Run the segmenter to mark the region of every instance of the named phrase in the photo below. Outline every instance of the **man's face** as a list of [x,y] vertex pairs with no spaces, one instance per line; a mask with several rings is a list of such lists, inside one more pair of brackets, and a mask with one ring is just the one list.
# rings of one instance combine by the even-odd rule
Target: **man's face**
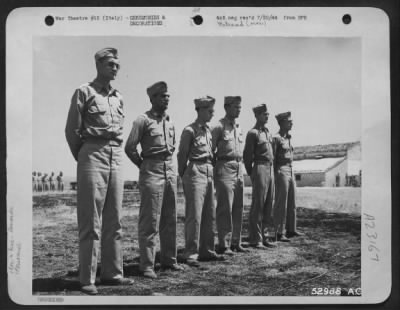
[[199,118],[203,121],[205,122],[209,122],[212,118],[214,114],[214,107],[206,107],[202,108],[199,108],[198,113]]
[[105,79],[110,80],[114,80],[120,68],[119,60],[111,57],[107,57],[102,59],[97,62],[97,71],[99,76]]
[[290,118],[288,119],[282,120],[281,125],[282,129],[287,130],[285,131],[290,131],[292,129],[293,123],[292,119]]
[[154,109],[157,111],[163,112],[167,110],[169,102],[170,95],[167,93],[157,93],[159,94],[155,94],[152,98],[152,102],[151,100]]
[[269,117],[269,113],[267,112],[261,112],[263,113],[258,113],[256,116],[257,121],[262,124],[266,124],[268,121]]
[[226,112],[229,117],[234,119],[239,117],[241,110],[241,104],[240,102],[236,102],[226,106]]

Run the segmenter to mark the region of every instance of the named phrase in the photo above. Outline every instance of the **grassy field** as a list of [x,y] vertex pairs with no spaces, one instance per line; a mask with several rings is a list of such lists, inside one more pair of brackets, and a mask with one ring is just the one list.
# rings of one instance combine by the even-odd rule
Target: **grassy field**
[[[127,287],[98,286],[99,294],[104,295],[234,296],[312,296],[312,288],[342,288],[341,295],[346,294],[346,289],[361,287],[360,214],[361,193],[359,188],[327,189],[298,188],[298,228],[306,234],[288,243],[279,243],[277,248],[265,250],[257,250],[251,249],[249,253],[238,254],[222,262],[203,262],[200,268],[191,268],[184,264],[185,272],[160,271],[158,261],[155,267],[159,277],[156,281],[139,277],[137,230],[139,197],[132,191],[125,191],[123,205],[124,249],[124,273],[135,280],[135,285]],[[33,294],[81,295],[77,278],[77,253],[76,192],[67,192],[60,194],[38,195],[33,197]],[[184,246],[183,233],[184,214],[183,201],[181,196],[178,200],[178,225],[177,229],[178,261],[181,261],[181,254]],[[251,198],[247,189],[245,196],[245,214],[243,226],[243,243],[247,241],[248,230],[247,213]]]

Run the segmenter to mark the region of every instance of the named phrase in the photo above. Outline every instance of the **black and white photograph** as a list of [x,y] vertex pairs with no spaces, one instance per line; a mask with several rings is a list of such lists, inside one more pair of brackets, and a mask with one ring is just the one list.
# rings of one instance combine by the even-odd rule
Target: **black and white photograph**
[[[371,15],[378,25],[387,22],[379,11],[356,9],[346,18],[339,9],[322,11],[328,26],[321,25],[315,10],[240,9],[203,8],[180,10],[154,8],[122,10],[59,8],[42,15],[42,26],[31,30],[29,54],[31,65],[22,81],[32,85],[24,96],[23,107],[13,108],[9,118],[25,111],[25,121],[31,128],[18,127],[17,144],[9,149],[15,153],[26,138],[30,142],[22,166],[12,168],[32,175],[32,183],[11,180],[11,199],[21,199],[21,204],[8,204],[9,260],[8,270],[16,279],[25,273],[24,295],[28,304],[77,303],[84,297],[88,303],[156,304],[193,303],[227,303],[242,304],[292,302],[325,303],[373,302],[384,298],[390,288],[386,275],[390,267],[390,243],[384,243],[390,223],[390,109],[388,101],[387,59],[374,59],[374,55],[385,52],[385,35],[365,33],[357,21],[358,16]],[[381,287],[373,297],[372,273],[383,267]],[[17,231],[16,224],[21,216],[25,217],[26,229]],[[382,39],[381,48],[372,49],[371,37]],[[7,93],[11,99],[22,90],[11,85]],[[39,16],[41,11],[20,11],[21,16]],[[388,161],[385,152],[373,153],[374,145],[389,150]],[[11,49],[25,48],[24,42],[7,45]],[[380,174],[384,178],[376,188],[370,189]],[[20,16],[16,12],[9,23],[14,26]],[[17,297],[15,282],[11,281],[9,288]],[[374,193],[387,184],[388,188],[373,198]],[[365,75],[376,71],[372,82]],[[373,161],[383,163],[379,167],[369,165]],[[377,202],[381,209],[372,209],[371,204]],[[29,267],[19,267],[21,258]],[[11,64],[18,63],[14,57],[7,60]],[[336,15],[336,24],[332,27],[332,15]],[[107,302],[95,299],[107,295]],[[8,79],[16,81],[12,72]]]

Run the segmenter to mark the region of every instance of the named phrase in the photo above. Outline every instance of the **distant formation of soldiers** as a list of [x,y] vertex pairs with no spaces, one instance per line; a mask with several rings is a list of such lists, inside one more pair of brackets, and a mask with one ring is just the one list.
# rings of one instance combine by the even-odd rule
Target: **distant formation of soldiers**
[[60,171],[56,178],[54,171],[50,174],[33,171],[32,174],[32,191],[35,192],[53,192],[57,191],[60,192],[64,191],[63,172]]
[[[243,195],[243,166],[251,177],[253,191],[249,223],[249,247],[256,249],[266,249],[275,247],[277,242],[290,242],[290,238],[303,235],[296,229],[296,188],[292,165],[293,153],[290,131],[293,124],[290,111],[275,115],[281,130],[272,136],[266,126],[269,114],[265,103],[252,108],[257,122],[245,138],[237,120],[242,109],[240,96],[226,96],[224,100],[225,116],[211,129],[208,124],[214,113],[215,98],[208,96],[194,99],[194,106],[198,117],[183,130],[177,155],[178,163],[178,172],[182,179],[186,204],[185,211],[185,262],[188,266],[197,267],[204,261],[223,261],[228,256],[250,251],[242,245]],[[122,234],[121,222],[123,187],[121,165],[123,154],[122,142],[124,114],[124,103],[121,94],[109,84],[114,80],[120,68],[117,49],[106,47],[95,54],[97,76],[93,81],[82,85],[76,90],[72,98],[65,130],[66,138],[72,154],[77,162],[77,204],[79,239],[79,279],[82,292],[91,295],[98,293],[95,283],[99,248],[101,244],[101,264],[100,285],[132,285],[134,280],[123,275]],[[138,226],[138,236],[140,256],[139,268],[142,276],[155,280],[156,237],[159,233],[161,269],[183,272],[186,268],[177,263],[176,224],[177,178],[173,161],[176,144],[176,131],[170,116],[166,112],[170,103],[167,83],[160,81],[148,87],[147,92],[151,106],[149,110],[138,116],[134,122],[124,150],[129,159],[139,168],[138,186],[141,198]],[[214,244],[214,221],[217,228],[218,243]],[[214,206],[214,189],[217,198]]]

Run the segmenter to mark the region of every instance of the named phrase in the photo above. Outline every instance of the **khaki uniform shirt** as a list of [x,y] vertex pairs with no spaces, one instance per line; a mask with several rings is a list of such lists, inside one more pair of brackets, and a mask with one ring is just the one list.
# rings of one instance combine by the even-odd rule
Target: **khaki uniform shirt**
[[212,138],[210,128],[205,124],[203,125],[196,121],[183,129],[181,137],[178,154],[177,153],[178,167],[178,174],[182,177],[186,169],[188,160],[191,161],[203,161],[205,162],[209,160],[210,164],[213,156],[212,149]]
[[238,123],[230,121],[224,116],[212,130],[212,148],[217,158],[215,159],[226,159],[230,160],[235,159],[241,159],[243,151],[243,133]]
[[291,144],[291,135],[288,134],[286,137],[281,136],[278,132],[273,138],[274,160],[274,164],[275,168],[279,168],[281,166],[287,165],[291,165],[293,161],[293,148]]
[[123,102],[122,97],[118,91],[111,87],[108,89],[95,80],[92,82],[84,84],[76,90],[72,98],[67,120],[65,131],[67,141],[74,157],[77,161],[79,151],[82,145],[86,140],[95,139],[103,139],[112,141],[116,146],[122,144],[122,134],[124,114],[123,109]]
[[252,164],[257,161],[266,162],[273,164],[273,151],[272,144],[273,140],[272,136],[269,132],[268,128],[263,125],[261,126],[255,125],[248,133],[246,137],[246,141],[244,150],[243,155],[243,159],[246,170],[249,176],[251,175],[252,169]]
[[[150,110],[138,117],[133,123],[132,129],[128,138],[125,148],[126,153],[133,163],[139,167],[144,158],[150,158],[163,155],[167,156],[173,154],[175,150],[175,128],[168,115],[167,114],[161,115],[157,115],[154,111]],[[137,149],[138,143],[140,143],[142,151],[140,155]]]

